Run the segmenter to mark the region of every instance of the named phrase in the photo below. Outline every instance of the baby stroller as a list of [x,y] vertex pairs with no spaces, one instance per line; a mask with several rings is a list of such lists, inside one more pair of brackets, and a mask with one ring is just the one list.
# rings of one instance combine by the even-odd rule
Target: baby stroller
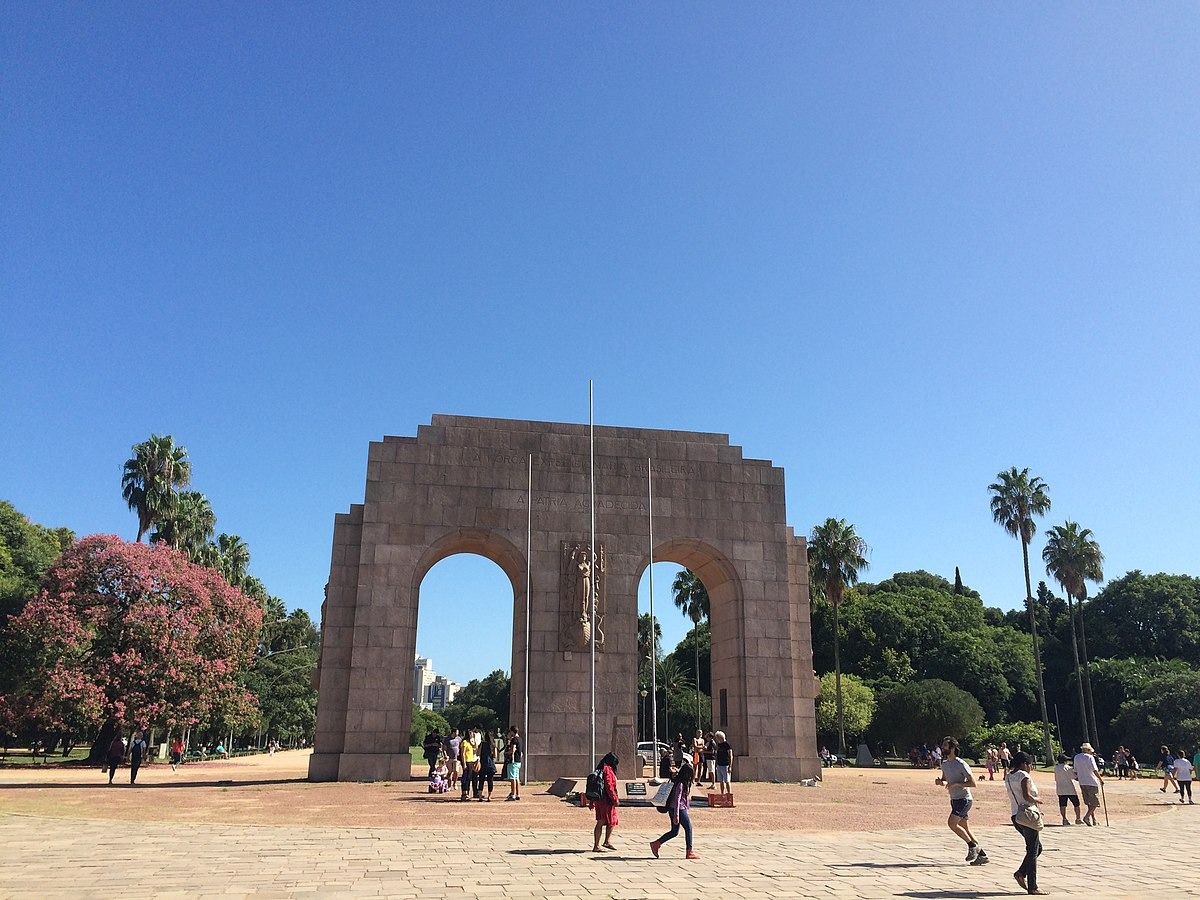
[[449,787],[448,774],[444,755],[438,757],[436,766],[431,770],[430,774],[428,790],[429,793],[446,793]]

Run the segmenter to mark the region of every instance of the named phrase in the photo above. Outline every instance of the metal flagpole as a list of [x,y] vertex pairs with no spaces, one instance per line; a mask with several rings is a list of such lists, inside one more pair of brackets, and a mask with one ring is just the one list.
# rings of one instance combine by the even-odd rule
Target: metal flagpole
[[590,622],[590,665],[591,685],[590,689],[591,745],[591,760],[589,765],[595,765],[596,761],[596,637],[597,629],[596,586],[598,575],[595,541],[595,473],[594,448],[594,399],[593,382],[589,378],[589,464],[590,486],[590,549],[589,554],[590,580],[589,616]]
[[524,671],[524,692],[522,734],[525,742],[525,760],[522,783],[527,785],[529,776],[529,699],[530,665],[531,615],[531,528],[532,506],[532,453],[529,453],[527,499],[526,581],[525,588],[525,648]]
[[652,473],[652,461],[648,458],[647,462],[648,480],[648,513],[650,570],[649,595],[650,632],[649,637],[651,668],[651,702],[653,741],[654,750],[652,755],[654,770],[651,776],[652,781],[659,779],[659,748],[657,722],[656,683],[656,653],[654,605],[654,574],[653,569],[654,555],[653,504]]

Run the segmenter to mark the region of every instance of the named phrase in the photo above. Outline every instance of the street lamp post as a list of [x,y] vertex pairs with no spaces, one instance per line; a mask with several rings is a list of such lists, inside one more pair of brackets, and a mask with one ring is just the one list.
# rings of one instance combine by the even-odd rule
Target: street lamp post
[[645,726],[645,701],[648,695],[646,688],[639,691],[641,703],[641,728],[640,732],[641,736],[639,740],[645,740],[646,727]]

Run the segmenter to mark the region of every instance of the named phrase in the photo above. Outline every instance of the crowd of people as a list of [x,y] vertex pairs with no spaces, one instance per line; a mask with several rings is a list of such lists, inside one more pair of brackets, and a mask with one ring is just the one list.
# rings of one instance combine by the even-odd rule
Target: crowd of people
[[518,727],[511,726],[506,736],[481,729],[476,724],[463,737],[457,728],[444,737],[435,729],[426,738],[423,744],[424,757],[429,766],[429,792],[441,794],[459,791],[461,801],[475,800],[491,802],[499,764],[503,765],[503,778],[508,781],[509,791],[506,801],[520,801],[520,772],[524,757],[524,748]]
[[[1039,803],[1040,793],[1032,774],[1034,758],[1017,744],[1013,752],[1003,743],[998,747],[988,747],[985,754],[985,766],[990,781],[999,770],[1008,795],[1011,822],[1024,843],[1024,856],[1013,876],[1018,885],[1030,894],[1044,894],[1038,883],[1038,858],[1042,852],[1041,834],[1044,822]],[[1098,826],[1097,813],[1103,803],[1104,765],[1090,742],[1082,742],[1074,755],[1060,754],[1054,770],[1054,784],[1062,826],[1081,825]],[[986,865],[990,860],[970,829],[969,816],[973,803],[972,789],[978,785],[971,768],[961,757],[961,748],[956,737],[947,736],[928,758],[940,758],[941,773],[934,782],[948,791],[951,809],[947,822],[949,829],[967,845],[966,861],[972,865]],[[1200,747],[1196,748],[1194,759],[1189,759],[1182,747],[1173,754],[1164,744],[1157,768],[1163,772],[1163,784],[1158,790],[1165,793],[1172,787],[1182,803],[1192,803],[1191,783],[1200,761]],[[1119,779],[1136,777],[1137,765],[1132,753],[1122,746],[1113,755],[1113,767]]]

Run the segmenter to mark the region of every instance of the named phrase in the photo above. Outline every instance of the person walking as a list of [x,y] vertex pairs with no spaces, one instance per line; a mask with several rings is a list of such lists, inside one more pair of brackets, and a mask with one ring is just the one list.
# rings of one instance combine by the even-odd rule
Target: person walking
[[949,795],[951,810],[947,822],[949,829],[967,844],[966,862],[975,866],[986,865],[990,860],[973,836],[968,823],[969,811],[973,804],[971,788],[977,786],[969,765],[960,756],[960,744],[954,736],[946,736],[940,746],[944,758],[940,764],[941,773],[935,780],[935,784],[945,787]]
[[1186,803],[1193,804],[1192,796],[1193,762],[1187,758],[1184,748],[1179,747],[1173,762],[1173,768],[1180,795],[1180,803]]
[[116,772],[124,758],[125,754],[125,744],[123,739],[118,731],[110,743],[106,751],[106,765],[108,772],[108,783],[111,787]]
[[677,836],[682,824],[685,836],[685,859],[691,860],[699,858],[693,849],[693,830],[690,818],[690,795],[694,777],[694,770],[691,764],[685,761],[673,779],[673,785],[665,803],[672,825],[671,829],[649,845],[654,858],[658,858],[661,845]]
[[1063,827],[1072,825],[1067,816],[1067,804],[1071,803],[1074,807],[1075,820],[1074,824],[1082,824],[1079,798],[1075,787],[1076,775],[1074,770],[1070,763],[1071,759],[1067,754],[1063,753],[1058,758],[1058,763],[1055,768],[1055,784]]
[[1074,757],[1073,762],[1076,778],[1079,783],[1084,803],[1087,807],[1087,811],[1083,817],[1084,825],[1093,826],[1098,824],[1094,813],[1100,804],[1099,790],[1103,782],[1094,754],[1094,749],[1090,743],[1085,742],[1080,745],[1080,751]]
[[170,746],[170,754],[172,769],[173,772],[177,771],[178,766],[183,762],[185,747],[182,736],[176,736]]
[[520,801],[520,775],[523,759],[523,747],[518,727],[510,726],[505,746],[505,759],[506,775],[509,781],[510,792],[505,801]]
[[718,794],[732,793],[731,786],[731,780],[733,764],[733,748],[727,740],[724,731],[717,731],[714,735],[717,741],[715,753],[716,775],[715,782],[718,787]]
[[130,786],[135,785],[138,772],[143,762],[148,748],[141,731],[136,731],[133,736],[129,746],[130,766]]
[[[601,799],[590,802],[595,811],[596,824],[594,830],[594,843],[593,852],[600,852],[602,847],[611,850],[617,849],[611,842],[613,830],[618,826],[618,818],[616,808],[619,804],[615,772],[619,762],[617,755],[609,751],[601,760],[599,767],[602,782]],[[603,844],[600,842],[603,831]]]
[[1025,853],[1021,866],[1012,874],[1018,884],[1030,895],[1042,895],[1046,893],[1037,886],[1037,859],[1041,852],[1040,831],[1036,828],[1019,823],[1017,817],[1024,807],[1037,807],[1038,790],[1031,777],[1032,757],[1023,751],[1018,751],[1011,757],[1011,773],[1004,778],[1009,793],[1012,823],[1025,842]]
[[1171,785],[1174,793],[1179,793],[1180,790],[1175,780],[1174,769],[1174,759],[1167,745],[1160,746],[1160,760],[1156,767],[1162,769],[1163,773],[1163,785],[1158,790],[1164,794],[1168,785]]

